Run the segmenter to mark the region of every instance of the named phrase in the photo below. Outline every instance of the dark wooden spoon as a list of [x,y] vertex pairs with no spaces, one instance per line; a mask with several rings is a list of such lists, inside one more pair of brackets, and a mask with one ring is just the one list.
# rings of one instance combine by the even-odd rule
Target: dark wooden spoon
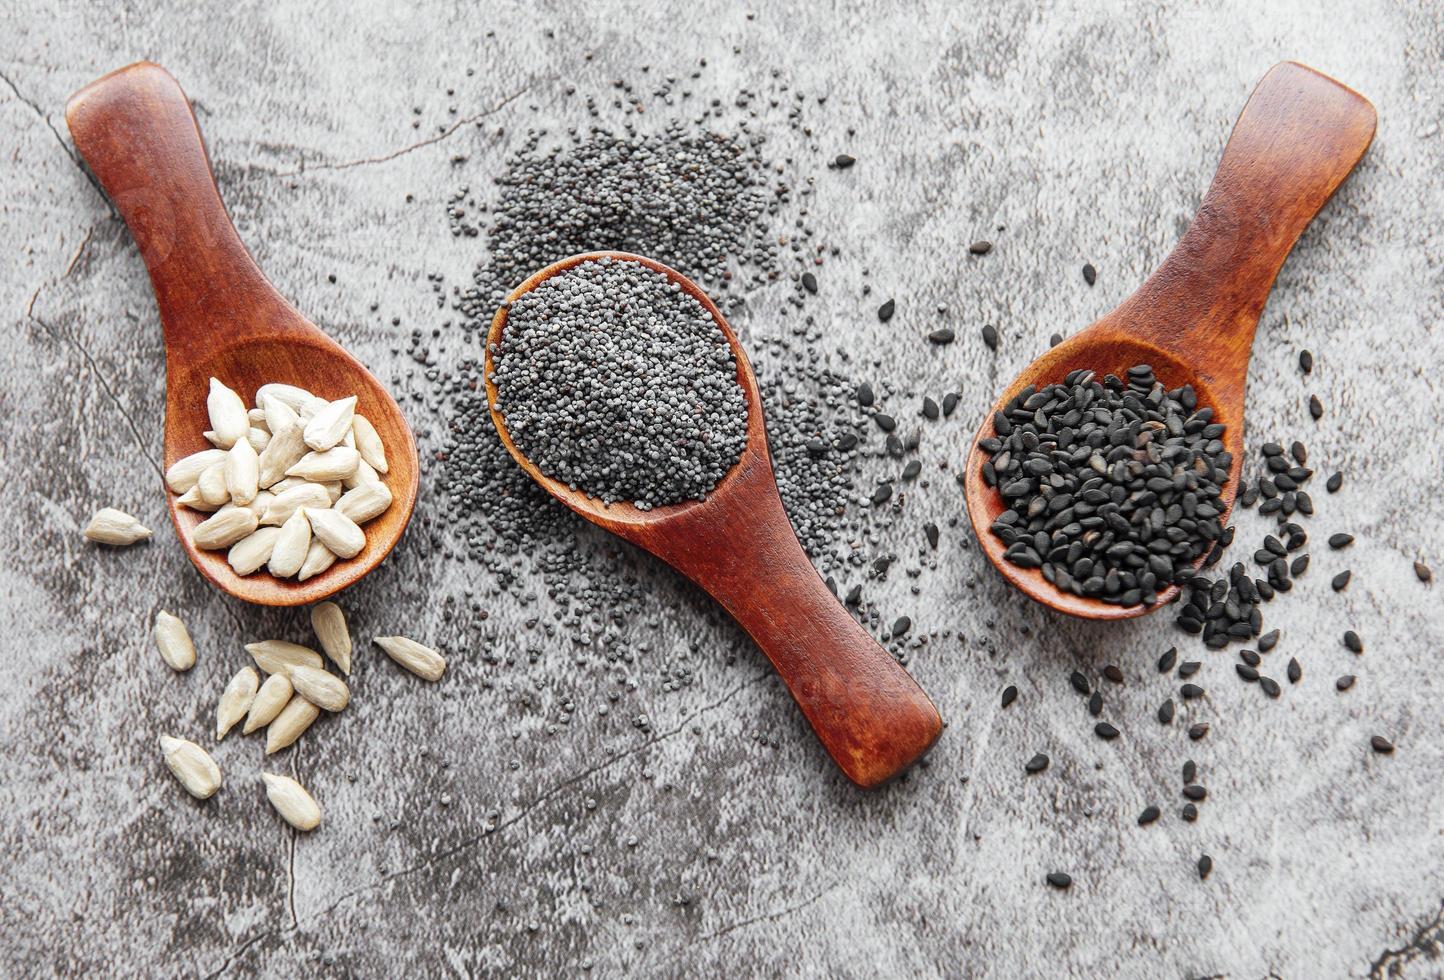
[[392,396],[358,361],[295,310],[266,279],[240,239],[222,203],[192,108],[174,78],[158,65],[141,62],[106,75],[72,96],[65,115],[76,146],[128,225],[148,269],[159,308],[166,350],[167,386],[164,450],[165,466],[209,446],[202,433],[210,427],[206,405],[209,378],[217,377],[253,406],[256,389],[268,382],[295,384],[329,399],[357,395],[357,411],[373,423],[385,446],[389,470],[384,479],[394,498],[389,510],[365,525],[366,544],[360,553],[303,582],[258,574],[236,576],[222,551],[202,551],[191,545],[191,531],[206,515],[175,505],[177,497],[168,493],[172,517],[184,550],[202,574],[221,589],[248,602],[282,606],[314,603],[356,582],[385,558],[405,530],[417,495],[419,466],[413,436]]
[[775,483],[757,382],[739,341],[711,299],[688,278],[648,258],[614,251],[573,256],[535,273],[511,294],[490,327],[485,361],[486,389],[490,405],[498,401],[492,377],[492,350],[501,343],[511,303],[549,278],[583,262],[605,257],[638,262],[668,277],[701,303],[718,324],[736,356],[738,381],[748,402],[748,435],[742,457],[706,499],[640,511],[628,503],[604,504],[541,473],[512,440],[502,415],[493,409],[492,418],[507,450],[522,468],[549,493],[583,517],[659,557],[713,596],[746,630],[776,668],[829,754],[850,780],[866,788],[877,786],[905,769],[932,745],[943,727],[937,710],[911,676],[858,624],[826,586],[805,553],[787,517]]
[[1178,592],[1177,585],[1158,591],[1158,604],[1122,607],[1059,590],[1036,569],[1021,568],[1004,560],[1005,545],[989,529],[1006,507],[1000,493],[980,477],[985,455],[976,442],[994,435],[994,414],[1027,386],[1059,382],[1073,368],[1123,375],[1128,367],[1146,362],[1166,388],[1192,384],[1200,399],[1226,427],[1222,440],[1234,459],[1223,495],[1227,514],[1235,500],[1243,455],[1245,383],[1255,329],[1275,278],[1298,237],[1356,165],[1373,138],[1377,115],[1369,102],[1349,88],[1305,66],[1286,61],[1272,68],[1257,86],[1236,123],[1212,183],[1191,226],[1166,260],[1130,298],[1097,322],[1038,357],[1007,388],[982,423],[966,465],[966,502],[972,524],[987,556],[1009,582],[1048,607],[1086,619],[1111,620],[1139,616],[1162,606]]

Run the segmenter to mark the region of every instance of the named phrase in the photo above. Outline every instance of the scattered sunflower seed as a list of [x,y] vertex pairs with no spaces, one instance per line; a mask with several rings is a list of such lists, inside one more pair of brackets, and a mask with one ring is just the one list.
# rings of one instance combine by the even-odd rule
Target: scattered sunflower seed
[[321,812],[320,807],[299,782],[286,776],[269,773],[261,773],[268,800],[287,823],[301,831],[314,830],[320,824]]
[[321,709],[302,696],[294,695],[267,727],[266,755],[273,754],[291,745],[306,731],[319,715]]
[[204,749],[192,742],[167,735],[160,735],[159,744],[166,764],[190,795],[203,800],[212,796],[220,788],[222,779],[219,767]]
[[84,538],[97,543],[115,546],[127,546],[151,537],[152,532],[132,516],[114,508],[105,507],[97,511],[83,531]]
[[403,636],[375,637],[375,642],[399,665],[428,681],[438,681],[447,667],[444,658],[434,650]]
[[153,633],[155,645],[162,658],[169,667],[178,672],[189,671],[196,663],[196,649],[185,625],[179,618],[163,610],[158,612]]
[[233,726],[244,718],[253,704],[259,688],[259,678],[254,668],[247,666],[237,672],[228,683],[218,703],[216,711],[216,740],[221,741]]
[[288,676],[283,673],[276,673],[267,677],[252,701],[242,729],[243,734],[248,734],[271,723],[280,713],[292,698],[293,688]]

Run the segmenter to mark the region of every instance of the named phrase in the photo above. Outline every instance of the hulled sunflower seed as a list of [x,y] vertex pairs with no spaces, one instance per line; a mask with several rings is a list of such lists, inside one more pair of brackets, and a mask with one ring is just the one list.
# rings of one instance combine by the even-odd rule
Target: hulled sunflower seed
[[247,714],[243,728],[243,734],[248,734],[270,723],[282,710],[291,699],[293,694],[293,687],[288,676],[283,673],[276,673],[269,676],[261,686],[255,697]]
[[310,726],[320,714],[320,709],[302,696],[293,696],[267,727],[266,754],[272,754],[293,744]]
[[131,515],[114,508],[105,507],[95,513],[83,531],[84,537],[93,542],[115,546],[127,546],[151,537],[152,532]]
[[248,432],[247,441],[250,445],[256,454],[263,452],[270,440],[270,434],[268,430],[257,427],[253,425]]
[[274,436],[292,424],[302,429],[304,427],[295,408],[290,404],[265,392],[265,385],[262,390],[258,392],[257,403],[264,414],[267,426]]
[[269,562],[282,529],[274,527],[261,527],[231,546],[227,556],[227,560],[237,575],[245,576],[253,573]]
[[355,471],[341,482],[343,486],[347,490],[372,483],[379,483],[381,478],[375,469],[364,459],[359,460]]
[[265,640],[246,644],[245,648],[262,671],[269,674],[284,674],[288,676],[293,666],[306,666],[319,669],[324,665],[321,656],[313,650],[302,645],[280,640]]
[[208,416],[219,447],[228,449],[238,441],[245,441],[250,425],[247,410],[239,395],[212,376],[207,401]]
[[262,523],[270,525],[282,525],[294,514],[303,508],[325,509],[331,507],[331,499],[327,488],[320,484],[308,482],[288,487],[275,495],[261,518]]
[[226,458],[226,451],[212,448],[195,453],[180,459],[167,470],[165,477],[167,485],[174,493],[183,494],[196,486],[201,474],[215,464],[224,462]]
[[298,416],[303,423],[307,423],[329,404],[329,400],[315,396],[311,396],[297,410]]
[[301,831],[311,831],[319,825],[321,818],[320,807],[300,783],[290,777],[269,773],[262,773],[268,800],[287,823]]
[[263,488],[270,488],[282,481],[288,469],[297,464],[307,453],[299,420],[287,420],[281,423],[281,427],[273,430],[272,438],[258,459],[258,485]]
[[197,488],[202,500],[206,503],[216,507],[223,505],[229,501],[230,497],[225,478],[226,465],[224,460],[207,468],[200,476],[197,482]]
[[291,409],[293,413],[298,413],[303,406],[316,397],[309,391],[294,385],[279,383],[267,383],[259,388],[256,393],[257,404],[265,408],[267,402],[273,400]]
[[193,486],[176,498],[176,504],[199,512],[213,512],[219,508],[206,502],[201,496],[199,486]]
[[349,702],[349,688],[341,679],[320,668],[314,668],[302,665],[291,666],[289,674],[293,687],[297,693],[319,707],[334,713],[344,710]]
[[302,582],[329,569],[337,561],[337,556],[319,541],[313,539],[301,568],[297,575],[297,581]]
[[273,576],[284,578],[294,576],[300,569],[305,559],[311,543],[311,526],[306,516],[306,512],[304,508],[298,510],[288,518],[278,531],[278,537],[267,567]]
[[315,633],[326,656],[345,674],[350,674],[353,645],[343,612],[335,602],[325,601],[311,608],[311,622]]
[[219,768],[211,757],[199,746],[192,742],[167,735],[160,735],[159,742],[166,764],[189,794],[198,799],[208,799],[219,789],[222,781]]
[[234,675],[225,688],[217,706],[216,717],[216,739],[220,742],[233,726],[244,718],[252,706],[259,688],[259,678],[254,668],[249,666],[243,668]]
[[381,474],[389,472],[383,444],[376,430],[366,417],[356,413],[352,420],[352,431],[355,441],[355,446],[362,458],[376,471]]
[[357,486],[343,494],[334,505],[334,510],[344,515],[358,525],[365,523],[377,517],[389,508],[393,500],[392,493],[386,485],[378,482],[373,482]]
[[354,473],[360,460],[359,452],[344,446],[336,446],[323,451],[313,451],[306,454],[296,463],[286,470],[287,476],[298,476],[311,481],[321,483],[341,480]]
[[333,510],[312,509],[308,507],[301,510],[309,518],[314,536],[339,558],[348,559],[359,553],[365,544],[365,535],[357,524],[340,512]]
[[375,637],[375,642],[398,664],[416,675],[433,682],[439,680],[445,669],[446,663],[443,657],[434,650],[406,637],[400,636]]
[[227,548],[254,532],[258,526],[256,515],[246,508],[235,507],[220,510],[194,528],[192,532],[192,543],[198,548],[205,550],[218,550]]
[[196,661],[196,650],[186,627],[180,619],[167,611],[158,612],[153,631],[153,638],[158,651],[166,664],[177,672],[187,671],[193,667]]
[[[248,410],[248,419],[252,428],[258,428],[269,435],[271,430],[267,421],[264,408],[256,407]],[[259,407],[259,399],[257,400]]]
[[351,429],[357,399],[354,395],[349,397],[329,402],[307,422],[304,432],[304,440],[307,446],[316,451],[325,451],[337,446]]

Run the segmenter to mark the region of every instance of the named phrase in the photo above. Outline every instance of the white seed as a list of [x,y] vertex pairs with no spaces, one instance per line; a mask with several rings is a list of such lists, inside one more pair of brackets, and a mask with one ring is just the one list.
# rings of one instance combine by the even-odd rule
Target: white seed
[[297,477],[286,477],[269,487],[272,492],[277,495],[295,487],[304,485],[310,482]]
[[298,573],[307,555],[311,541],[311,527],[304,509],[299,509],[284,522],[278,532],[279,536],[271,556],[268,568],[272,575],[282,578],[292,577]]
[[228,502],[230,498],[229,491],[226,485],[225,474],[226,464],[224,460],[208,468],[201,475],[197,484],[197,488],[203,501],[210,505],[218,507]]
[[325,601],[311,608],[311,624],[325,654],[345,674],[350,675],[353,645],[343,612],[335,602]]
[[208,504],[202,499],[198,485],[192,487],[179,496],[176,501],[177,505],[185,507],[200,512],[213,512],[218,509],[215,505]]
[[207,409],[212,429],[216,435],[217,446],[227,449],[235,443],[246,438],[249,427],[249,420],[245,406],[238,394],[223,384],[213,376],[210,380],[210,389],[207,399]]
[[349,518],[358,525],[368,522],[387,510],[392,503],[393,497],[388,487],[381,483],[368,483],[351,489],[336,502],[333,509]]
[[289,678],[280,672],[269,676],[261,686],[246,717],[243,727],[243,734],[248,734],[270,723],[281,711],[292,697],[293,688]]
[[229,448],[221,445],[222,440],[220,436],[212,430],[205,430],[202,434],[205,439],[215,447],[223,449]]
[[322,669],[296,665],[291,668],[289,675],[293,686],[296,692],[319,707],[331,712],[343,711],[349,702],[349,689],[342,679]]
[[244,506],[250,503],[255,497],[258,491],[258,459],[256,451],[247,440],[242,439],[236,442],[229,451],[224,468],[225,485],[233,503]]
[[354,435],[356,447],[364,460],[379,473],[383,474],[389,471],[383,444],[374,426],[363,415],[357,414],[352,419],[352,431]]
[[314,450],[322,451],[330,449],[339,444],[343,438],[350,430],[357,400],[355,396],[345,398],[327,403],[307,422],[304,433],[305,443]]
[[344,483],[340,480],[329,481],[319,484],[326,489],[332,507],[344,491]]
[[275,527],[261,527],[256,530],[230,547],[227,557],[228,562],[237,575],[246,576],[255,572],[272,558],[281,530]]
[[[299,411],[300,407],[313,398],[312,393],[303,388],[287,384],[273,383],[268,383],[259,388],[256,395],[256,403],[264,408],[268,407],[267,402],[272,400],[288,407],[294,412]],[[273,424],[272,431],[276,429]]]
[[276,810],[287,823],[301,831],[309,831],[315,829],[321,821],[321,810],[317,803],[299,782],[286,776],[269,773],[262,773],[268,799]]
[[272,501],[261,518],[262,523],[280,525],[303,507],[325,509],[331,506],[330,494],[323,485],[308,482],[297,486],[293,486],[277,494]]
[[193,742],[161,734],[159,742],[166,764],[190,795],[198,799],[208,799],[219,789],[222,781],[219,768],[209,754]]
[[297,408],[298,415],[303,423],[307,423],[330,404],[327,399],[312,396]]
[[96,512],[82,533],[86,539],[98,543],[117,546],[130,545],[150,537],[152,532],[141,524],[136,518],[115,508],[105,507]]
[[154,642],[161,657],[170,668],[178,672],[187,671],[193,667],[196,661],[195,647],[186,627],[180,619],[167,611],[158,612],[153,632]]
[[343,514],[333,510],[313,509],[308,507],[303,509],[311,524],[314,535],[330,550],[340,558],[347,559],[353,557],[362,550],[365,544],[365,534],[357,524]]
[[291,405],[273,396],[259,396],[258,403],[264,413],[268,429],[274,435],[290,425],[302,426],[299,416]]
[[227,548],[254,532],[258,525],[257,517],[248,509],[241,507],[229,507],[218,511],[195,527],[192,533],[192,543],[198,548],[205,550],[218,550]]
[[168,469],[165,475],[166,483],[174,493],[183,494],[196,486],[201,474],[215,464],[224,462],[227,453],[223,450],[212,448],[194,453],[179,460]]
[[216,739],[220,742],[236,723],[243,719],[253,704],[259,688],[259,678],[254,668],[248,666],[243,668],[235,674],[225,688],[217,706],[216,725]]
[[250,426],[254,429],[259,429],[269,435],[271,430],[267,420],[265,410],[259,406],[248,410],[248,418]]
[[303,697],[294,696],[270,723],[267,728],[266,754],[272,754],[294,743],[319,716],[320,709]]
[[285,471],[285,475],[302,477],[315,482],[339,481],[354,473],[360,460],[359,452],[340,445],[327,450],[309,452]]
[[358,463],[355,472],[341,482],[346,489],[353,489],[364,484],[380,482],[381,478],[375,469],[363,458]]
[[375,641],[398,664],[415,674],[429,681],[439,680],[445,669],[446,663],[443,657],[434,650],[408,638],[401,636],[375,637]]
[[256,515],[259,521],[269,507],[275,495],[269,491],[265,490],[260,490],[252,501],[245,506]]
[[354,436],[352,431],[348,428],[347,432],[343,436],[339,443],[339,444],[355,450],[356,446]]
[[311,545],[300,571],[297,576],[298,581],[302,582],[329,569],[337,559],[336,555],[319,541],[313,538]]
[[319,654],[307,647],[286,641],[274,640],[266,640],[246,644],[245,648],[251,655],[260,669],[267,674],[284,674],[289,677],[291,668],[298,665],[319,668],[323,667],[323,660]]
[[273,435],[259,459],[258,485],[263,488],[269,488],[282,481],[287,470],[298,463],[307,453],[299,421],[287,421],[273,431]]
[[270,434],[268,430],[252,426],[248,431],[248,436],[247,440],[254,451],[258,454],[263,451],[268,444],[270,439]]

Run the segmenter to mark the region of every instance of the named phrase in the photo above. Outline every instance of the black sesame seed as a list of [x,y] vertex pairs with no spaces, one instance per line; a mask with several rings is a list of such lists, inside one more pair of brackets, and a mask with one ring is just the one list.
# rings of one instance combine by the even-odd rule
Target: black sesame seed
[[1328,543],[1331,548],[1337,550],[1348,546],[1353,543],[1354,539],[1352,535],[1342,532],[1331,535],[1328,540]]
[[875,400],[874,390],[868,382],[863,382],[856,388],[856,398],[859,405],[863,407],[869,407],[873,405]]
[[1196,821],[1198,816],[1198,810],[1197,805],[1191,802],[1185,804],[1181,809],[1180,815],[1184,821],[1192,823]]
[[1047,768],[1050,761],[1048,756],[1042,753],[1038,753],[1025,763],[1025,771],[1031,774],[1040,772]]
[[1208,723],[1197,723],[1188,728],[1188,735],[1190,739],[1195,741],[1200,740],[1208,734],[1209,727]]
[[1082,274],[1085,281],[1088,286],[1092,286],[1096,283],[1097,273],[1095,267],[1090,263],[1085,263],[1082,269]]
[[1001,702],[1001,707],[1006,708],[1012,704],[1018,698],[1018,691],[1017,687],[1013,685],[1008,685],[1002,693]]
[[1204,786],[1196,784],[1185,785],[1182,791],[1183,795],[1187,798],[1194,801],[1203,801],[1207,796],[1207,791]]
[[896,429],[897,425],[896,420],[890,415],[880,412],[874,414],[873,419],[879,428],[884,432],[891,433]]
[[999,334],[995,326],[991,324],[985,324],[982,330],[982,335],[985,345],[991,350],[997,351],[999,340]]
[[1187,760],[1182,768],[1182,778],[1184,783],[1191,783],[1196,780],[1197,768],[1197,764],[1192,760]]
[[812,272],[808,271],[801,274],[801,284],[806,291],[812,294],[816,294],[818,290],[818,282],[816,277]]
[[1432,579],[1432,569],[1422,561],[1414,561],[1414,570],[1417,578],[1422,582],[1429,583]]
[[1326,488],[1329,493],[1333,493],[1338,491],[1342,485],[1343,480],[1342,473],[1336,472],[1326,480]]
[[[1258,667],[1261,662],[1261,658],[1258,652],[1245,648],[1239,650],[1239,657],[1250,667]],[[1257,678],[1249,678],[1251,680]]]
[[880,305],[877,311],[878,319],[882,322],[888,322],[894,315],[896,308],[896,303],[894,299],[889,299]]
[[1300,351],[1299,356],[1299,365],[1302,372],[1307,375],[1312,372],[1314,361],[1312,353],[1309,350],[1305,349]]
[[1181,686],[1180,691],[1181,696],[1186,700],[1192,700],[1200,698],[1205,694],[1205,690],[1200,686],[1190,683]]
[[1347,587],[1351,579],[1351,570],[1345,570],[1334,576],[1331,581],[1331,587],[1334,592],[1341,592]]
[[1213,860],[1210,855],[1204,854],[1198,859],[1197,868],[1200,879],[1207,879],[1213,868]]
[[1171,698],[1166,700],[1159,708],[1157,712],[1157,718],[1160,723],[1165,724],[1171,724],[1174,718],[1175,712],[1175,707],[1174,702]]
[[851,168],[856,163],[856,159],[852,156],[848,154],[838,154],[833,162],[836,169],[844,169]]
[[1103,707],[1103,699],[1100,691],[1094,691],[1089,698],[1088,707],[1090,715],[1096,717],[1100,715]]
[[1259,680],[1260,676],[1258,670],[1253,667],[1246,664],[1236,664],[1235,669],[1239,676],[1246,681],[1252,682]]
[[1159,658],[1157,666],[1160,673],[1166,673],[1172,670],[1177,660],[1178,652],[1176,647],[1173,647],[1168,650]]
[[1394,744],[1385,737],[1378,735],[1373,735],[1370,740],[1371,746],[1376,753],[1385,754],[1389,754],[1393,752],[1395,748]]
[[1120,668],[1115,665],[1110,664],[1103,668],[1103,676],[1112,682],[1120,684],[1124,682],[1124,676]]
[[1286,669],[1286,675],[1290,683],[1297,683],[1301,680],[1302,674],[1301,666],[1297,658],[1291,658]]
[[940,416],[940,409],[938,403],[930,397],[925,396],[922,403],[922,413],[924,417],[930,420],[937,420]]
[[983,239],[972,243],[969,247],[969,252],[974,255],[987,255],[992,249],[992,243]]
[[912,624],[910,617],[906,616],[901,616],[895,620],[891,632],[893,637],[900,637],[905,635],[910,631]]
[[1178,672],[1180,678],[1188,678],[1198,673],[1202,666],[1201,662],[1195,661],[1186,661],[1180,665]]
[[953,329],[944,327],[933,330],[928,335],[928,340],[935,345],[944,345],[951,344],[955,338],[955,333]]
[[1343,642],[1347,649],[1357,654],[1362,654],[1364,649],[1362,641],[1358,634],[1352,630],[1348,630],[1343,635]]
[[1258,649],[1262,652],[1269,652],[1276,646],[1280,637],[1280,632],[1277,628],[1260,636],[1258,643]]
[[1072,883],[1072,878],[1068,874],[1061,872],[1051,872],[1046,876],[1046,880],[1049,885],[1058,889],[1066,889],[1070,887]]
[[1119,730],[1107,722],[1098,722],[1094,728],[1095,734],[1099,737],[1105,740],[1114,740],[1119,734]]
[[1070,675],[1070,683],[1077,692],[1083,694],[1088,694],[1090,691],[1090,685],[1085,675],[1078,671],[1073,671]]
[[1310,414],[1315,420],[1321,419],[1323,412],[1323,408],[1322,403],[1317,395],[1310,395],[1308,406]]
[[1160,810],[1157,806],[1149,805],[1142,812],[1139,816],[1137,821],[1140,826],[1145,826],[1154,823],[1160,818],[1161,814]]
[[1336,679],[1335,686],[1338,691],[1346,691],[1350,689],[1355,685],[1356,679],[1355,675],[1345,674]]
[[1259,683],[1265,694],[1271,698],[1278,698],[1281,693],[1281,686],[1274,680],[1266,676],[1260,676]]

